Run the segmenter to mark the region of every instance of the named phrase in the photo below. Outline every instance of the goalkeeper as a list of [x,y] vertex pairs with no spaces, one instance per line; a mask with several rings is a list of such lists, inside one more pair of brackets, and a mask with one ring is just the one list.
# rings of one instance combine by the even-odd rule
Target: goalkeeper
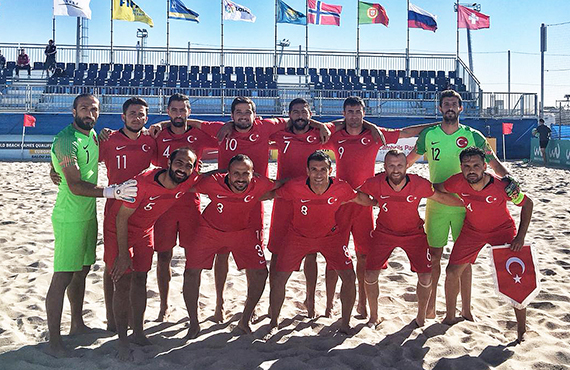
[[54,170],[61,178],[58,193],[52,215],[52,221],[54,232],[54,272],[46,298],[46,307],[49,335],[49,342],[46,352],[55,357],[68,357],[73,354],[64,346],[60,332],[64,296],[67,289],[71,310],[71,323],[70,334],[79,334],[89,332],[89,328],[84,324],[82,314],[86,278],[91,266],[95,261],[95,251],[97,239],[96,197],[102,197],[133,201],[137,191],[136,182],[131,180],[120,185],[112,185],[104,188],[97,186],[98,163],[99,146],[96,133],[93,129],[99,115],[99,100],[91,94],[83,94],[76,97],[73,104],[73,122],[56,135],[51,150],[52,165]]

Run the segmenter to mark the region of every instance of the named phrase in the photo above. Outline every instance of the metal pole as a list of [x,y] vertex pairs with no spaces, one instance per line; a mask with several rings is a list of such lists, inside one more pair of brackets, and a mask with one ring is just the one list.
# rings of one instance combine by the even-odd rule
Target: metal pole
[[56,22],[55,15],[53,16],[52,25],[52,38],[55,44],[56,38]]
[[307,17],[306,25],[305,30],[305,68],[308,76],[309,62],[308,42],[309,34],[308,28],[309,22],[308,5],[308,1],[306,1],[306,11],[305,13]]
[[[406,56],[406,74],[409,75],[409,51],[410,45],[409,47],[410,41],[410,30],[409,25],[408,23],[407,30],[407,37]],[[407,12],[408,12],[407,16],[409,19],[409,0],[407,0]]]
[[[302,67],[302,47],[303,46],[299,45],[299,67]],[[301,84],[302,80],[302,78],[299,74],[299,84]]]
[[187,56],[187,66],[189,70],[190,66],[190,59],[191,55],[190,54],[191,46],[191,42],[189,41],[188,40]]
[[459,0],[457,0],[456,3],[455,10],[457,14],[456,31],[456,68],[455,70],[457,75],[459,68],[459,63],[460,43],[460,37],[458,23],[459,25]]
[[111,3],[111,19],[110,38],[110,63],[113,64],[113,24],[114,6],[114,1],[112,0]]
[[77,16],[76,38],[76,66],[78,66],[80,61],[80,47],[81,27],[81,18]]
[[277,1],[279,0],[275,0],[275,15],[274,34],[274,74],[276,74],[277,62],[277,43],[278,37],[277,18],[278,6]]
[[511,52],[512,51],[508,50],[508,108],[509,116],[511,113]]
[[544,100],[544,54],[547,50],[547,28],[543,22],[541,25],[541,85],[540,96],[541,94],[540,109],[539,116],[543,118]]
[[360,26],[359,28],[360,22],[359,2],[359,0],[356,0],[357,4],[357,40],[356,59],[356,75],[360,75],[359,71],[360,69],[359,58],[360,58],[359,54],[360,48]]
[[168,67],[170,63],[169,58],[169,35],[170,25],[169,18],[170,20],[169,13],[169,0],[166,0],[167,8],[167,33],[166,52],[166,64]]
[[[224,37],[223,32],[224,28],[223,15],[223,0],[221,0],[220,5],[221,3],[221,45],[220,66],[220,71],[223,71],[224,67]],[[225,104],[224,89],[222,89],[221,94],[221,110],[223,116],[226,113],[224,112]]]
[[470,29],[468,28],[466,29],[467,33],[468,49],[469,67],[471,71],[472,73],[473,71],[473,66],[472,49],[471,36]]
[[505,136],[504,132],[502,136],[503,146],[503,162],[506,162],[506,155],[505,140]]

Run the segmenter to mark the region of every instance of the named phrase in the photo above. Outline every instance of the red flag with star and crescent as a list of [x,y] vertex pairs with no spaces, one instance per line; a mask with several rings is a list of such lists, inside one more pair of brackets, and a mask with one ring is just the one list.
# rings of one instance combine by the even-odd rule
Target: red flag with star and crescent
[[538,294],[540,290],[540,283],[538,270],[531,246],[527,245],[523,246],[521,250],[516,252],[511,250],[509,245],[503,245],[499,246],[491,246],[490,251],[496,292],[499,296],[507,301],[516,308],[521,309],[525,308]]

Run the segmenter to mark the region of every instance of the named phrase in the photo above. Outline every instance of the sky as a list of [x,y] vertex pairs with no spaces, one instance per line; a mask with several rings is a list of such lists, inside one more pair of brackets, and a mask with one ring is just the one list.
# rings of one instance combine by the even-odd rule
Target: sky
[[[568,36],[570,30],[570,0],[531,1],[483,0],[478,2],[481,6],[481,12],[491,16],[491,28],[472,32],[472,40],[474,72],[485,92],[507,92],[508,64],[507,51],[511,50],[511,92],[540,93],[540,27],[542,23],[548,25],[549,44],[546,55],[545,90],[545,105],[552,105],[570,92],[570,44]],[[52,0],[0,0],[0,42],[46,43],[52,34]],[[187,47],[188,42],[195,46],[220,48],[220,0],[182,0],[186,6],[200,14],[200,23],[178,20],[170,20],[170,46]],[[434,32],[417,29],[410,29],[410,53],[456,53],[456,16],[453,0],[413,0],[413,4],[437,16],[438,30]],[[274,0],[239,0],[235,2],[250,8],[257,18],[256,23],[224,21],[224,47],[234,47],[274,49]],[[406,0],[379,0],[390,18],[389,27],[381,25],[361,25],[360,30],[360,51],[404,52],[406,47],[407,15]],[[309,50],[331,50],[356,51],[356,28],[357,0],[328,0],[329,4],[342,5],[341,27],[309,25]],[[142,23],[114,21],[114,44],[134,46],[137,41],[136,34],[137,28],[148,28],[148,46],[166,46],[166,22],[167,0],[139,0],[135,2],[154,20],[154,29]],[[110,0],[91,0],[92,18],[89,22],[89,45],[110,45]],[[56,44],[75,44],[76,18],[56,16]],[[278,39],[289,39],[292,51],[305,44],[305,30],[303,26],[278,24]],[[468,64],[466,31],[460,29],[460,57]],[[305,0],[285,0],[287,4],[300,11],[305,12]]]

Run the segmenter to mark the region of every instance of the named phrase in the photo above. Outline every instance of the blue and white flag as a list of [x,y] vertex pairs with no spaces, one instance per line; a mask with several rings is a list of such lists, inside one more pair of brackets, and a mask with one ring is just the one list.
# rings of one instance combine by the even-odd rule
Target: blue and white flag
[[437,28],[437,21],[436,23],[437,16],[430,13],[410,3],[409,2],[408,17],[408,28],[420,28],[425,30],[429,30],[435,32]]
[[256,17],[251,11],[251,10],[244,6],[233,2],[229,0],[223,0],[223,20],[231,20],[251,22],[255,22]]
[[77,17],[81,17],[91,19],[90,0],[53,0],[53,14],[55,15]]
[[169,7],[168,18],[175,19],[179,19],[193,21],[199,23],[199,14],[188,8],[183,4],[181,0],[169,0]]
[[300,25],[307,25],[307,20],[306,15],[292,8],[283,1],[282,0],[278,0],[277,15],[277,23],[286,23]]

